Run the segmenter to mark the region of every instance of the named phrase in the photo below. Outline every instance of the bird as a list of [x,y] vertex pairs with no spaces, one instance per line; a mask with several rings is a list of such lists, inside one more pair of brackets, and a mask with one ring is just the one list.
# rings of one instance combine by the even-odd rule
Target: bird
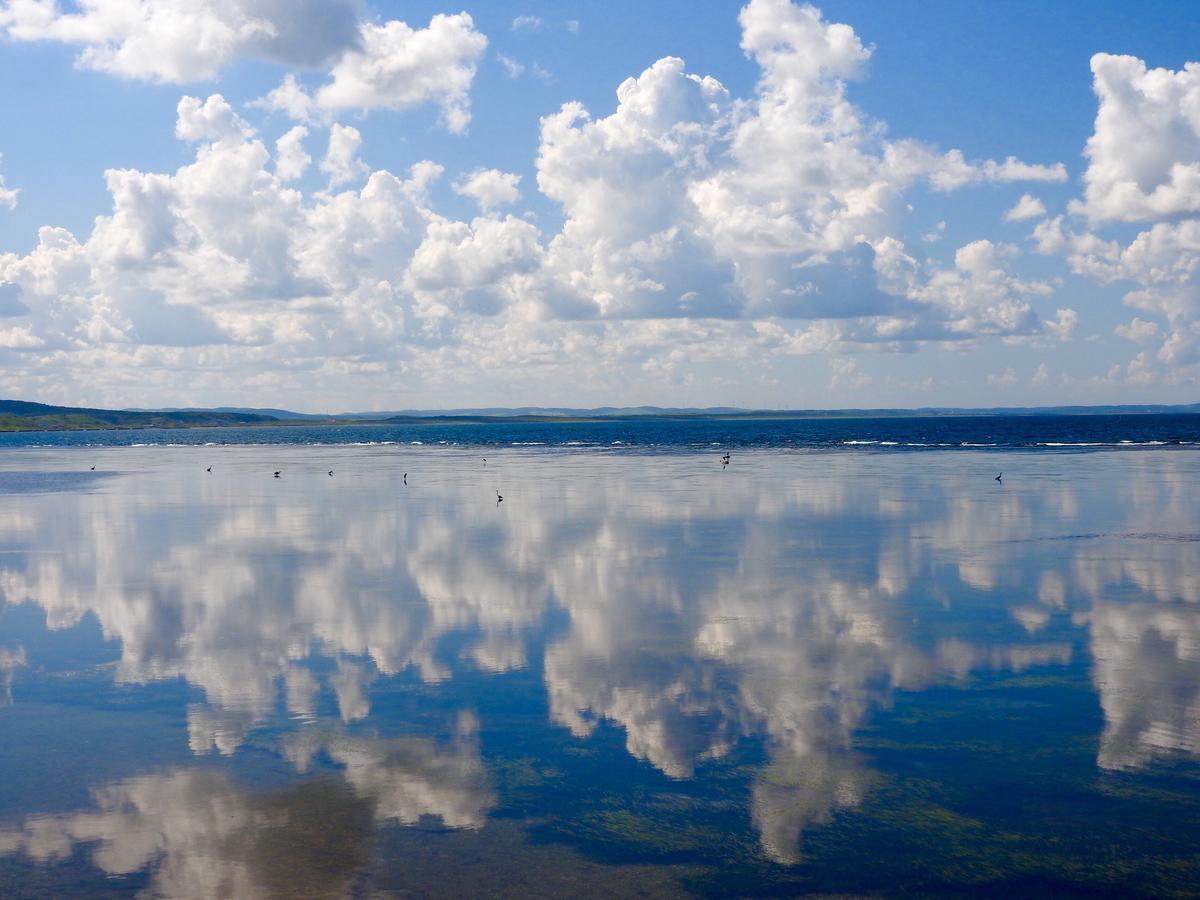
[[498,492],[500,491],[496,490],[497,501],[497,505],[499,505],[502,501],[503,503],[503,496]]
[[407,474],[406,471],[403,475],[403,483],[406,487],[407,485]]
[[722,462],[723,466],[728,465],[730,461],[730,454],[726,453],[722,458]]
[[275,471],[274,473],[274,477],[277,478],[279,478],[281,473],[279,472],[281,471]]
[[487,460],[486,458],[482,458],[482,459],[484,466],[486,466]]
[[333,470],[329,470],[328,473],[329,476],[333,476],[334,473]]
[[211,473],[212,469],[212,467],[211,465],[206,468],[206,472]]
[[1002,472],[996,476],[994,480],[1002,483],[1002,476]]
[[92,471],[95,471],[95,465],[94,465],[90,467],[91,472]]

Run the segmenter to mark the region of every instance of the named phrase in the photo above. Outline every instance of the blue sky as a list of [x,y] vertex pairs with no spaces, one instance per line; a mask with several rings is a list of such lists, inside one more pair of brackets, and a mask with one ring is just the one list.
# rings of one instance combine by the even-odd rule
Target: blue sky
[[121,405],[276,405],[308,410],[495,405],[687,404],[795,407],[1192,402],[1200,363],[1200,88],[1199,11],[1183,4],[1089,4],[1087,16],[1057,4],[869,3],[489,3],[480,8],[340,0],[0,1],[0,394],[57,402]]

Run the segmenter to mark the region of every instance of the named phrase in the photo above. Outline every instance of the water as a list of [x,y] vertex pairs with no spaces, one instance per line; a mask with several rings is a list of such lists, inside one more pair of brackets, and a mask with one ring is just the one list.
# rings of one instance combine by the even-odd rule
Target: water
[[954,448],[980,450],[993,448],[1066,449],[1191,445],[1200,442],[1200,414],[1155,414],[1151,415],[1025,416],[976,416],[842,419],[671,419],[635,417],[585,422],[561,421],[500,421],[389,425],[381,424],[260,426],[236,428],[153,429],[101,431],[0,433],[0,447],[108,446],[270,444],[307,445],[351,444],[499,448],[505,447],[552,448],[575,451],[695,452],[704,448],[743,449],[869,449],[894,451]]
[[[276,445],[8,448],[0,458],[0,891],[0,896],[564,896],[737,896],[775,894],[1118,895],[1196,893],[1200,803],[1200,455],[1181,444],[1127,449],[925,449],[913,454],[860,445],[737,453],[724,469],[701,431],[651,442],[637,426],[604,424],[647,448],[490,447],[486,455],[435,443],[352,446],[333,438]],[[1186,440],[1188,425],[1137,420],[1108,439]],[[888,423],[819,423],[864,432]],[[84,435],[95,443],[147,434]]]

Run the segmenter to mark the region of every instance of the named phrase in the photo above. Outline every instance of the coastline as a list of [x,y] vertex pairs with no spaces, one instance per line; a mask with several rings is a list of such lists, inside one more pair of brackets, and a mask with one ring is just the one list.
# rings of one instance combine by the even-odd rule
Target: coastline
[[427,413],[372,417],[352,414],[311,415],[307,414],[270,415],[219,410],[114,410],[48,406],[20,401],[0,401],[0,433],[106,431],[169,429],[271,427],[324,427],[470,425],[682,422],[715,423],[929,419],[993,419],[1058,417],[1083,419],[1101,416],[1144,417],[1167,416],[1200,416],[1200,404],[1168,406],[1127,406],[964,408],[777,410],[708,411],[643,408],[636,411],[582,411],[563,414],[554,411],[521,413],[468,413],[431,411]]

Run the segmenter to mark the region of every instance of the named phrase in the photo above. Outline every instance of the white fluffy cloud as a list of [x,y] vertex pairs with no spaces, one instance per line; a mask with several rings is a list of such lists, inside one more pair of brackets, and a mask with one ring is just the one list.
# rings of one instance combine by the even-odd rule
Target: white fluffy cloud
[[432,102],[441,106],[443,122],[451,132],[462,133],[470,121],[469,89],[475,74],[477,63],[487,46],[487,38],[474,28],[473,20],[466,12],[453,15],[435,14],[426,28],[414,29],[403,22],[394,20],[381,25],[364,24],[361,29],[361,47],[348,50],[331,69],[332,81],[318,89],[315,100],[322,109],[333,111],[348,109],[366,110],[378,108],[405,109]]
[[1046,217],[1046,209],[1041,200],[1029,194],[1024,194],[1013,207],[1005,213],[1004,220],[1010,222],[1017,222]]
[[[894,141],[846,98],[847,81],[862,76],[871,53],[849,26],[826,22],[817,9],[780,0],[752,0],[741,13],[742,47],[762,72],[752,97],[736,98],[714,78],[690,73],[682,60],[667,56],[618,86],[616,110],[598,118],[574,101],[541,119],[536,166],[537,187],[562,213],[562,226],[545,234],[531,214],[502,216],[496,211],[521,202],[520,175],[482,167],[450,185],[479,204],[481,216],[461,222],[437,212],[429,190],[442,168],[427,161],[401,177],[364,166],[358,129],[332,123],[321,168],[329,188],[308,195],[295,187],[312,162],[303,144],[338,110],[437,104],[450,131],[462,131],[469,120],[469,87],[487,42],[467,14],[435,16],[425,29],[394,22],[357,24],[357,37],[333,55],[329,78],[311,94],[292,75],[258,104],[306,121],[268,145],[220,95],[180,100],[176,134],[195,145],[195,159],[171,174],[115,169],[105,174],[114,205],[85,237],[46,227],[32,253],[0,255],[0,281],[16,294],[3,308],[17,320],[0,348],[1,386],[22,393],[79,390],[69,373],[102,368],[104,379],[87,379],[93,403],[138,384],[139,403],[205,387],[204,372],[237,372],[240,391],[277,391],[284,384],[320,403],[306,385],[336,383],[347,398],[375,392],[386,374],[412,385],[473,385],[498,368],[523,385],[550,376],[561,382],[594,370],[670,381],[692,366],[753,359],[766,370],[777,357],[864,349],[909,350],[925,344],[1070,333],[1037,313],[1051,286],[1018,276],[1016,250],[980,240],[965,245],[949,267],[917,258],[900,240],[913,188],[923,184],[940,191],[1008,179],[1059,180],[1063,167],[967,159],[911,140]],[[6,27],[51,32],[74,15],[98,22],[105,5],[97,0],[68,16],[42,3],[8,8]]]
[[[1069,215],[1041,219],[1031,236],[1039,253],[1064,256],[1073,272],[1100,284],[1128,286],[1123,302],[1145,316],[1115,329],[1117,334],[1146,347],[1126,367],[1114,366],[1106,380],[1145,385],[1158,380],[1194,377],[1200,367],[1200,264],[1200,208],[1200,64],[1188,63],[1181,70],[1153,69],[1135,57],[1098,53],[1090,60],[1098,106],[1094,129],[1085,146],[1084,196],[1068,204]],[[1022,199],[1006,217],[1015,220],[1041,218],[1045,210]],[[1140,223],[1144,229],[1129,239],[1122,229],[1109,236],[1120,223]]]
[[238,140],[252,132],[248,125],[234,113],[231,107],[220,94],[214,94],[202,102],[196,98],[188,96],[181,99],[177,107],[177,122],[175,132],[178,138],[191,142],[203,141]]
[[0,27],[10,39],[21,41],[54,41],[81,47],[78,65],[123,77],[175,83],[184,83],[212,79],[229,61],[243,56],[270,60],[293,66],[316,67],[358,43],[357,5],[349,0],[122,0],[79,0],[76,12],[63,12],[57,0],[16,0],[0,8]]
[[260,108],[282,113],[297,121],[306,122],[312,119],[316,111],[313,99],[297,80],[294,74],[288,73],[280,85],[273,89],[264,96],[247,104],[252,108]]
[[332,79],[311,96],[291,73],[258,104],[304,121],[318,109],[329,115],[341,110],[408,109],[431,102],[441,107],[444,124],[455,133],[464,131],[470,119],[469,91],[478,61],[488,43],[467,13],[434,15],[426,28],[413,28],[398,19],[379,23],[359,19],[360,5],[356,0],[80,0],[76,11],[64,11],[57,0],[13,0],[0,7],[0,33],[15,41],[52,41],[81,47],[77,65],[125,78],[180,84],[213,80],[227,65],[241,58],[263,59],[293,68],[327,68]]
[[1117,335],[1134,342],[1141,343],[1152,340],[1158,336],[1160,329],[1154,322],[1148,321],[1135,316],[1128,324],[1118,325],[1114,330]]
[[1141,59],[1098,53],[1090,60],[1099,104],[1094,131],[1084,151],[1089,163],[1084,176],[1085,198],[1074,209],[1096,222],[1144,220],[1200,212],[1200,65],[1190,63],[1180,70],[1149,69]]
[[507,173],[494,169],[477,169],[454,183],[453,188],[456,193],[473,198],[485,212],[504,206],[512,205],[520,199],[519,184],[522,176],[512,173]]
[[359,179],[370,171],[368,166],[357,157],[362,143],[361,133],[353,127],[334,124],[330,130],[327,152],[320,164],[320,170],[329,176],[331,188]]
[[[1148,320],[1136,319],[1131,332],[1116,332],[1140,341],[1148,341],[1161,334],[1161,342],[1155,357],[1159,363],[1171,367],[1190,366],[1200,363],[1200,218],[1158,223],[1141,232],[1126,246],[1115,240],[1105,240],[1091,232],[1072,232],[1059,217],[1042,223],[1034,232],[1043,253],[1065,253],[1073,271],[1101,284],[1122,284],[1131,282],[1136,286],[1124,294],[1124,304],[1154,318]],[[1153,319],[1163,322],[1165,327],[1160,329]]]
[[292,181],[302,176],[311,162],[311,158],[304,149],[303,142],[308,134],[308,129],[303,126],[294,126],[276,141],[276,151],[275,172],[281,181]]
[[[893,236],[902,213],[904,191],[922,178],[945,190],[978,181],[1066,177],[1061,167],[1027,166],[1014,160],[968,164],[957,151],[942,155],[914,142],[888,143],[845,97],[845,80],[860,75],[870,53],[848,26],[826,23],[816,9],[778,0],[755,0],[742,11],[743,47],[763,72],[753,101],[738,101],[716,80],[687,73],[682,60],[666,57],[618,88],[618,109],[605,119],[592,119],[581,105],[571,104],[543,120],[538,162],[538,187],[562,205],[568,220],[548,247],[544,304],[558,316],[621,318],[687,316],[811,319],[907,316],[912,326],[926,318],[945,319],[945,309],[930,307],[915,260],[906,283],[884,285],[878,269],[904,252]],[[1015,323],[1019,331],[1037,330],[1035,314]],[[949,329],[969,338],[969,321]]]
[[1001,163],[990,160],[974,164],[967,162],[960,151],[952,150],[940,157],[937,169],[931,174],[930,179],[935,188],[944,191],[954,190],[967,185],[977,183],[1044,182],[1051,183],[1067,181],[1066,167],[1060,162],[1050,166],[1025,163],[1011,156]]

